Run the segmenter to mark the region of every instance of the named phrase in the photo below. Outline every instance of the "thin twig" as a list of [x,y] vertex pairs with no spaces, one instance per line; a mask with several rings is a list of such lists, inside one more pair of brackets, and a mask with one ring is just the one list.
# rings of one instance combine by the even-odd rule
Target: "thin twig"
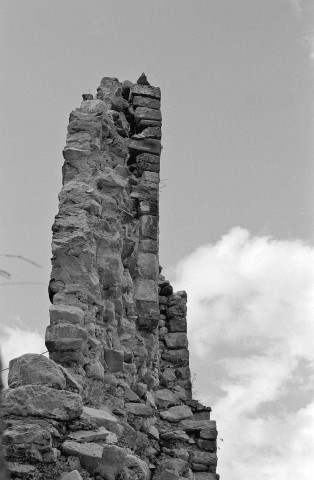
[[0,256],[4,256],[12,258],[17,258],[25,261],[39,268],[42,268],[42,266],[31,260],[24,257],[20,255],[6,254],[0,254]]

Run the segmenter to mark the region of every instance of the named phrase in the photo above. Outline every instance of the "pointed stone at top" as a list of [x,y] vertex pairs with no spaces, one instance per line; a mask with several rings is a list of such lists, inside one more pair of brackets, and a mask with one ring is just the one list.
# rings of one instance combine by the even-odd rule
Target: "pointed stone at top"
[[150,85],[144,72],[143,72],[139,78],[138,77],[137,84],[142,85]]

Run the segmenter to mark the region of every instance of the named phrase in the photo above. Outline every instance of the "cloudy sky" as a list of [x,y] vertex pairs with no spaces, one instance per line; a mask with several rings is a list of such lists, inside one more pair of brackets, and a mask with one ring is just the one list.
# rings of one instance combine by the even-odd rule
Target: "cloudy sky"
[[[43,334],[48,323],[47,284],[50,272],[51,225],[57,210],[57,196],[61,186],[62,151],[70,111],[79,105],[82,93],[95,92],[103,75],[135,81],[144,70],[151,83],[162,88],[163,136],[160,241],[160,261],[176,288],[187,290],[189,301],[189,334],[192,370],[195,375],[195,394],[212,407],[219,431],[219,472],[224,480],[276,480],[312,480],[314,468],[312,449],[314,442],[314,314],[314,170],[314,0],[133,0],[66,0],[1,0],[0,5],[1,114],[0,136],[1,169],[0,184],[0,213],[2,228],[0,244],[0,269],[11,273],[11,278],[0,277],[0,333],[4,361],[28,351],[44,352]],[[38,265],[8,255],[22,255]]]

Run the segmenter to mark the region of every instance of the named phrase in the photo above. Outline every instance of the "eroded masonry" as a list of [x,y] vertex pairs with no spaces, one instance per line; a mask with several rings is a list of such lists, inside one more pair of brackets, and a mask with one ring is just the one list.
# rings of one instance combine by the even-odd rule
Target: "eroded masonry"
[[52,269],[49,293],[51,302],[50,323],[45,334],[49,359],[42,355],[26,354],[10,362],[9,385],[3,396],[4,435],[3,440],[8,469],[12,479],[46,479],[78,480],[91,478],[109,480],[215,480],[220,477],[216,473],[216,424],[210,418],[210,408],[192,399],[186,316],[187,295],[184,291],[176,292],[162,275],[158,257],[158,236],[161,135],[160,89],[150,85],[143,73],[135,85],[128,81],[121,83],[115,78],[103,78],[95,96],[84,94],[81,106],[70,114],[67,139],[64,151],[63,186],[59,196],[59,211],[53,224]]

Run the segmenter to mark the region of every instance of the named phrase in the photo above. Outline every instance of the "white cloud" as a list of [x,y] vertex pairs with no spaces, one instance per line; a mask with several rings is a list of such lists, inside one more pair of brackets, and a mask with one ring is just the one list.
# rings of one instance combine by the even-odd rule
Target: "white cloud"
[[183,260],[168,273],[177,291],[184,289],[188,292],[188,323],[190,348],[192,355],[192,368],[197,374],[196,388],[205,402],[213,407],[213,417],[218,421],[219,437],[225,440],[220,443],[218,471],[225,480],[250,480],[254,474],[255,480],[309,480],[313,478],[314,458],[309,452],[309,445],[314,445],[314,351],[313,347],[314,329],[314,248],[298,240],[293,241],[275,240],[269,237],[253,237],[246,229],[236,227],[215,244],[201,247]]
[[[37,331],[28,330],[23,328],[20,319],[18,322],[19,326],[15,325],[7,326],[9,325],[0,325],[0,329],[1,343],[0,350],[2,366],[2,369],[7,369],[10,360],[26,353],[42,353],[46,351],[44,339]],[[7,382],[8,370],[5,370],[2,374],[2,379],[5,386],[7,386]]]

